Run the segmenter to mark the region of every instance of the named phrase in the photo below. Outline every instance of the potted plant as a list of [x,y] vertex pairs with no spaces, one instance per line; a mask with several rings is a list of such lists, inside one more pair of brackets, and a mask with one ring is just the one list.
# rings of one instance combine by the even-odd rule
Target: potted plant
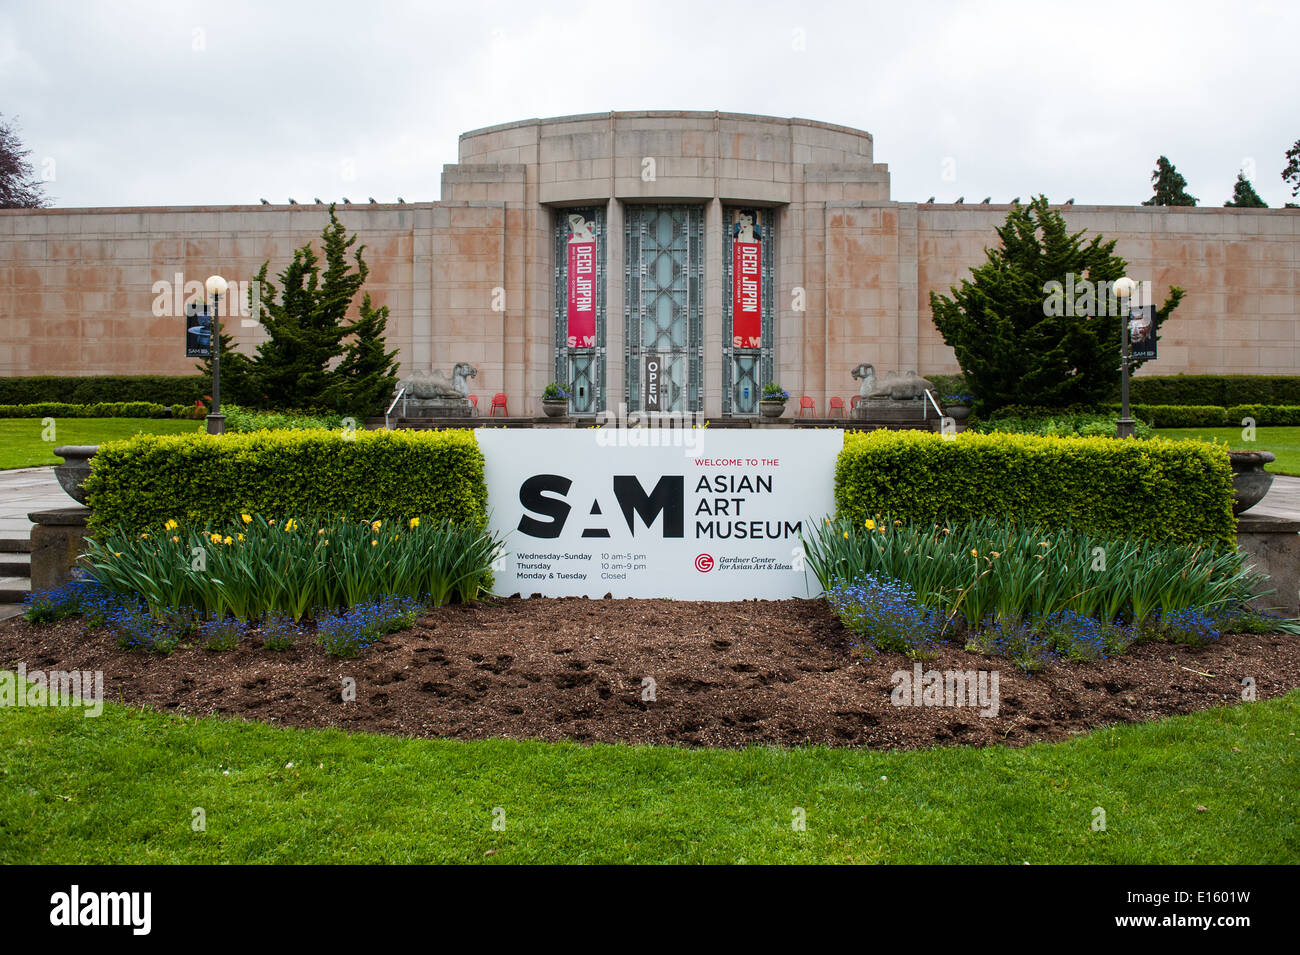
[[542,396],[543,412],[549,417],[560,417],[567,414],[568,401],[571,396],[568,390],[568,386],[557,382],[552,382],[545,387]]
[[759,403],[761,415],[766,418],[779,418],[784,412],[785,404],[789,397],[788,393],[777,383],[770,382],[764,386]]
[[943,408],[944,414],[958,422],[964,422],[969,416],[971,411],[970,404],[973,399],[973,395],[962,393],[943,395]]

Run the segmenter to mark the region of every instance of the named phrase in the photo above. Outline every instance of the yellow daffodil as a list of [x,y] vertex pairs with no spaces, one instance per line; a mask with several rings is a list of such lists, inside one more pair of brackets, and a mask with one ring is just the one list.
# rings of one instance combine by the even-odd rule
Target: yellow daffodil
[[371,528],[372,532],[378,532],[381,526],[382,522],[378,520],[371,523]]
[[173,519],[170,519],[164,523],[164,529],[168,530],[172,530],[178,527],[178,523]]
[[871,519],[867,519],[864,523],[864,528],[868,530],[873,530],[877,527],[875,521]]
[[1000,557],[1000,553],[993,551],[995,552],[991,552],[991,556],[996,559]]
[[325,532],[325,528],[320,528],[322,529],[318,529],[317,534],[319,536],[323,535]]
[[414,517],[410,519],[409,526],[411,530],[419,526],[420,522],[420,517]]
[[371,546],[377,546],[377,540],[373,539],[372,538],[371,542]]
[[236,536],[239,541],[243,541],[245,538],[244,533],[240,533]]
[[245,525],[252,523],[252,517],[247,513],[241,513],[241,519]]
[[229,536],[226,536],[223,540],[223,544],[227,545],[231,545],[233,543],[233,539]]
[[143,540],[148,539],[149,535],[146,533],[142,533],[139,537]]
[[284,530],[287,532],[295,530],[297,526],[294,519],[291,518],[285,522]]
[[976,549],[972,549],[970,553],[972,557],[978,557],[978,550]]
[[847,531],[845,531],[843,535],[844,539],[848,540],[849,536],[849,535]]
[[210,541],[214,543],[219,543],[222,539],[220,533],[211,533],[209,536]]

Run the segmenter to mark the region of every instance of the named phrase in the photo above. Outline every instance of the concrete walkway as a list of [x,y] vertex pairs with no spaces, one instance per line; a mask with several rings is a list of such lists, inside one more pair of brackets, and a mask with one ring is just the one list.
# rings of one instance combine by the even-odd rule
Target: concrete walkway
[[57,482],[52,467],[46,467],[0,470],[0,538],[25,538],[29,536],[32,523],[27,516],[32,511],[75,506],[76,502],[64,492]]

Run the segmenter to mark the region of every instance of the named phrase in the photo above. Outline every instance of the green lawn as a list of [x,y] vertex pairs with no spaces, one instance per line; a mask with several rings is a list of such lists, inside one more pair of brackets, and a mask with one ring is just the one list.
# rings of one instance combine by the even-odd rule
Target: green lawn
[[[1229,706],[1157,723],[1104,730],[1061,744],[1008,749],[889,752],[823,749],[721,751],[500,741],[462,743],[302,730],[150,712],[109,704],[100,718],[86,718],[76,709],[0,708],[0,863],[635,862],[1295,863],[1300,857],[1300,815],[1293,810],[1300,769],[1300,691],[1269,702]],[[1094,807],[1105,809],[1106,831],[1093,831]],[[196,807],[206,814],[206,832],[191,829]],[[806,832],[791,826],[797,809],[806,812]],[[492,829],[496,806],[504,810],[502,831]]]
[[53,448],[63,445],[90,445],[129,437],[140,432],[169,434],[202,429],[205,425],[203,421],[168,419],[104,418],[59,418],[54,421],[54,440],[46,440],[41,418],[0,418],[0,469],[62,464],[62,459],[53,454]]
[[1178,439],[1196,439],[1226,443],[1231,450],[1268,450],[1276,455],[1277,460],[1266,467],[1269,472],[1300,476],[1300,427],[1294,426],[1258,427],[1254,443],[1242,441],[1242,429],[1238,427],[1187,429],[1157,429],[1157,436]]

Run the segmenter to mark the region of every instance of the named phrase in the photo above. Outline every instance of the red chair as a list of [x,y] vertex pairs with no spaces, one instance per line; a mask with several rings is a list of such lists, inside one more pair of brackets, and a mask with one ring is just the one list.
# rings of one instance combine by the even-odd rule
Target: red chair
[[840,417],[845,416],[845,407],[842,398],[835,396],[829,399],[829,413],[831,417],[835,417],[838,410]]
[[849,408],[851,410],[855,409],[862,400],[862,396],[859,394],[851,397]]
[[816,416],[815,409],[815,403],[812,397],[806,395],[801,397],[798,416],[803,417],[805,410],[810,411],[814,417]]
[[478,411],[477,395],[470,395],[469,398],[473,409],[472,413],[477,415]]
[[489,412],[489,416],[494,416],[495,412],[498,407],[502,410],[504,416],[508,417],[507,402],[507,398],[505,393],[497,393],[493,396]]

